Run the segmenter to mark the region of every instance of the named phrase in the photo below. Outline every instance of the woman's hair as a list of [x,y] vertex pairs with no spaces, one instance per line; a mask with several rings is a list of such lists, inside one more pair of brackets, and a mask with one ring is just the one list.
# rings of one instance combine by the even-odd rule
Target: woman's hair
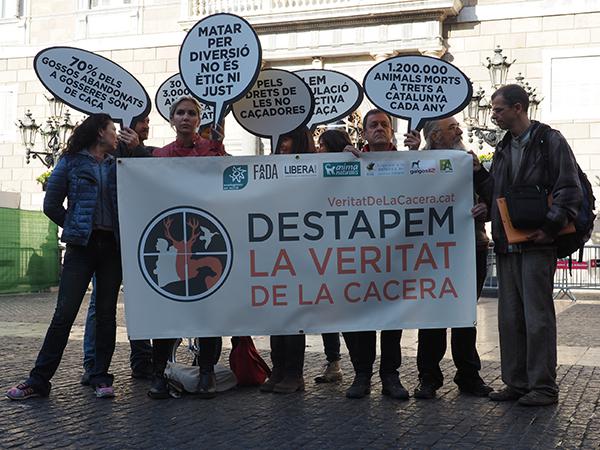
[[292,140],[292,147],[291,154],[314,153],[315,149],[314,142],[311,131],[305,126],[303,126],[280,136],[274,154],[281,154],[280,148],[284,138],[289,138]]
[[201,113],[201,106],[197,99],[191,96],[182,96],[177,99],[170,107],[169,112],[169,119],[172,120],[175,114],[175,112],[180,103],[184,101],[188,101],[194,104],[194,106],[199,117],[200,117]]
[[351,139],[346,131],[334,129],[323,131],[318,141],[322,142],[327,149],[328,152],[342,152],[347,145],[352,145]]
[[68,140],[65,152],[68,153],[77,153],[84,149],[89,148],[98,141],[99,133],[100,131],[105,129],[106,127],[112,120],[109,115],[102,113],[93,114],[88,117],[80,124],[76,127]]

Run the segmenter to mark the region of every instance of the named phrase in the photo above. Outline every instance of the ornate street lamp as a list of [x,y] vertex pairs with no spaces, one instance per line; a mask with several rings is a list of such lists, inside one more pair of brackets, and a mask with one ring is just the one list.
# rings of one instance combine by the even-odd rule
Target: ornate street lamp
[[[473,142],[475,136],[478,140],[479,148],[481,151],[484,142],[494,148],[501,141],[505,134],[505,130],[500,129],[495,123],[488,124],[488,117],[490,116],[491,102],[486,99],[484,90],[480,87],[473,95],[466,109],[463,111],[464,121],[467,127],[469,142]],[[494,91],[506,84],[509,68],[516,60],[508,62],[506,57],[502,55],[502,49],[498,46],[495,50],[492,58],[486,57],[488,63],[483,65],[488,69],[492,89]],[[515,78],[515,82],[524,88],[528,94],[530,103],[528,111],[529,118],[532,120],[536,118],[539,105],[543,99],[537,96],[536,89],[531,87],[528,82],[524,82],[524,77],[519,73]]]
[[[53,167],[60,157],[75,126],[70,119],[70,114],[67,109],[63,115],[64,104],[54,97],[45,96],[49,104],[50,114],[43,127],[37,124],[30,111],[28,109],[23,120],[19,120],[17,124],[21,134],[22,145],[26,148],[26,163],[29,164],[32,158],[40,160],[49,170]],[[42,140],[43,150],[35,150],[36,135],[39,130]]]

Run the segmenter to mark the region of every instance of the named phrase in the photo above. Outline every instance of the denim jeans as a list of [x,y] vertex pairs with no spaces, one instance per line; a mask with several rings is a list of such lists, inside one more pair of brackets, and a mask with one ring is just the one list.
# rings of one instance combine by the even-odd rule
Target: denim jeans
[[89,382],[94,386],[101,384],[112,385],[113,376],[108,371],[114,350],[116,333],[116,303],[122,277],[119,247],[112,232],[93,231],[86,246],[67,244],[60,283],[56,308],[34,367],[31,371],[27,383],[42,394],[48,394],[51,387],[50,381],[59,366],[74,321],[77,315],[91,278],[95,272],[97,280],[96,313],[96,330],[95,361]]
[[[83,343],[83,349],[84,355],[83,366],[85,371],[91,373],[94,366],[95,354],[96,330],[96,276],[94,275],[92,279],[93,290],[90,299],[86,321]],[[152,369],[152,347],[149,340],[130,340],[131,353],[130,354],[130,365],[132,370],[151,373]]]

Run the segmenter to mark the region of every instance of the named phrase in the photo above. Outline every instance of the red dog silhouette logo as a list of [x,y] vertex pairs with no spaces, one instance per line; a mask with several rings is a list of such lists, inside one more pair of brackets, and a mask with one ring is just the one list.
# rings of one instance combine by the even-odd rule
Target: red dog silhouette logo
[[177,207],[161,213],[152,220],[145,230],[139,244],[139,265],[145,279],[153,289],[163,296],[176,301],[195,301],[207,298],[221,287],[230,272],[233,255],[232,244],[228,233],[219,220],[206,211],[191,207]]

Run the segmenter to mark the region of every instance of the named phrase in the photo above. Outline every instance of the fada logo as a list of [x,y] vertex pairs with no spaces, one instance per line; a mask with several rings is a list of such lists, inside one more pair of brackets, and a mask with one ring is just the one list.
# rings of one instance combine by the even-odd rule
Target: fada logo
[[223,190],[240,190],[247,186],[248,180],[248,165],[234,165],[226,168],[223,174]]
[[277,165],[275,164],[253,164],[253,176],[254,180],[266,180],[277,179],[279,178],[278,174]]
[[361,172],[360,167],[360,162],[328,162],[323,164],[323,173],[324,177],[341,177],[356,176],[360,176]]
[[450,159],[443,159],[441,160],[440,161],[440,172],[445,173],[451,173],[453,172],[453,168],[452,163]]
[[411,162],[409,173],[412,175],[415,174],[436,174],[436,161],[432,160],[415,160]]
[[161,295],[175,301],[191,302],[207,298],[221,287],[228,276],[232,265],[233,253],[231,239],[220,221],[206,211],[191,207],[178,207],[162,212],[152,220],[146,228],[139,243],[138,254],[139,265],[146,282]]

